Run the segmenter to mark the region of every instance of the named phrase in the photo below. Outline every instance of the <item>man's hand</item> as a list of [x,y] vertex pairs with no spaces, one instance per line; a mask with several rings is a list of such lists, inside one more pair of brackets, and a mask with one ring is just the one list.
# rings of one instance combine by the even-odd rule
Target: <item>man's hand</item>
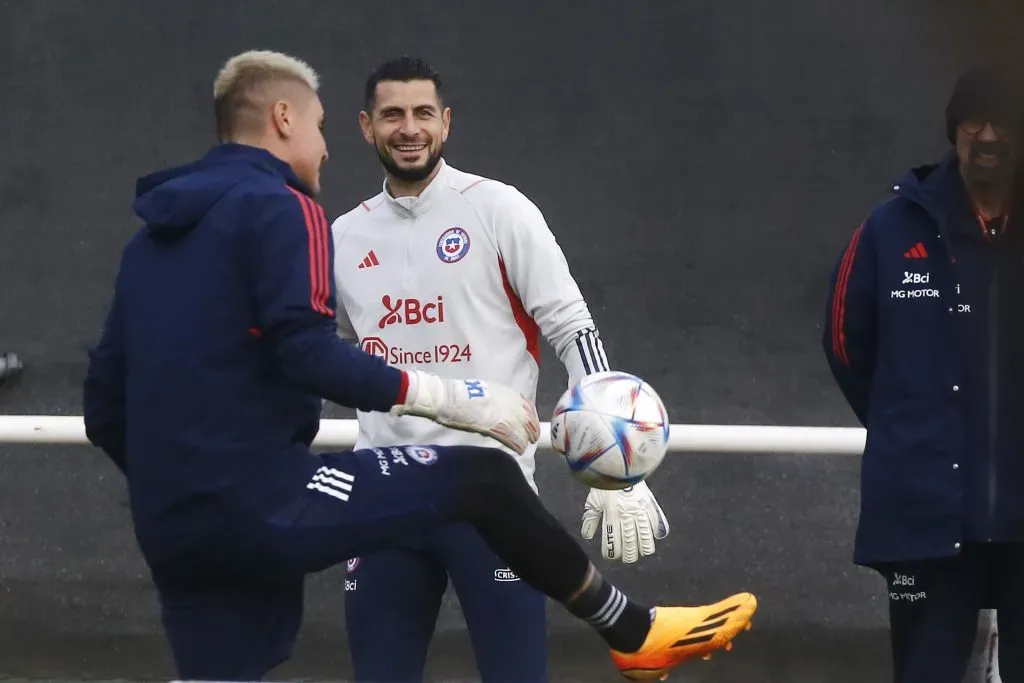
[[506,386],[475,379],[450,380],[416,370],[405,370],[409,383],[405,403],[394,406],[389,413],[393,415],[412,415],[424,417],[450,428],[482,434],[495,439],[521,455],[529,445],[538,441],[540,432],[538,416],[534,405],[518,392]]
[[581,535],[588,540],[592,539],[597,531],[601,529],[602,556],[606,559],[634,563],[641,557],[655,554],[655,540],[665,538],[669,532],[669,522],[646,482],[642,481],[634,486],[621,490],[604,490],[592,488],[586,500],[581,529]]

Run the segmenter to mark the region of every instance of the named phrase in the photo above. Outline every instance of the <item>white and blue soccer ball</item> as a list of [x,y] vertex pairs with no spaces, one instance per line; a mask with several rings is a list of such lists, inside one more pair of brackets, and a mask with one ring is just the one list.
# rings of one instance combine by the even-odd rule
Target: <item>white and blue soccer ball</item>
[[659,467],[668,450],[670,424],[666,408],[656,391],[645,381],[631,374],[617,371],[590,374],[564,393],[556,405],[550,423],[551,447],[564,457],[572,476],[589,487],[608,490],[624,489],[645,479]]

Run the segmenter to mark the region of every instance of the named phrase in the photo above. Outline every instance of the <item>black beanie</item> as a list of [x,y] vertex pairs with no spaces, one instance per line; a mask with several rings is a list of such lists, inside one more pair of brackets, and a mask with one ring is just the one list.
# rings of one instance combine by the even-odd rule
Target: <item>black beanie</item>
[[962,73],[956,82],[954,89],[945,111],[947,136],[951,144],[956,144],[956,128],[964,121],[975,117],[1017,128],[1024,122],[1024,109],[1021,105],[1024,82],[1018,83],[1018,79],[1013,77],[1013,71],[1002,64],[988,64],[972,68]]

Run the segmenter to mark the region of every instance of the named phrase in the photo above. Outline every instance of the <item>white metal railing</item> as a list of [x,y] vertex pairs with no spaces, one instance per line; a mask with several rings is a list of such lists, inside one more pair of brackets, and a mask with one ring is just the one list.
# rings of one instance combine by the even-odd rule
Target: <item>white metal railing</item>
[[[860,455],[864,449],[865,431],[859,428],[777,426],[673,424],[670,429],[669,452],[690,452],[825,454]],[[87,444],[82,416],[0,415],[0,443],[47,444]],[[357,435],[357,421],[350,419],[323,419],[314,447],[352,447]],[[541,425],[540,447],[549,448],[549,422]]]
[[[669,452],[716,453],[861,455],[867,434],[863,428],[852,428],[778,426],[673,424],[670,429]],[[43,444],[88,444],[82,416],[0,415],[0,443]],[[996,638],[995,611],[984,611],[979,622],[980,652],[975,653],[965,683],[999,683]],[[350,419],[324,419],[313,446],[347,448],[354,446],[357,435],[357,421]],[[550,449],[549,422],[541,425],[540,448]]]

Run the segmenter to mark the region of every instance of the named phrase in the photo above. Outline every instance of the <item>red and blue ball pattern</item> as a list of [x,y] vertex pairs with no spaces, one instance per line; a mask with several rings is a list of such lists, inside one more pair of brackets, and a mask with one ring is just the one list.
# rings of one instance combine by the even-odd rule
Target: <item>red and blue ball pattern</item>
[[667,450],[670,426],[665,407],[653,388],[638,377],[625,372],[602,372],[588,376],[565,393],[557,404],[551,420],[551,438],[553,448],[565,457],[571,474],[585,484],[604,489],[618,489],[627,488],[645,479],[659,466]]

